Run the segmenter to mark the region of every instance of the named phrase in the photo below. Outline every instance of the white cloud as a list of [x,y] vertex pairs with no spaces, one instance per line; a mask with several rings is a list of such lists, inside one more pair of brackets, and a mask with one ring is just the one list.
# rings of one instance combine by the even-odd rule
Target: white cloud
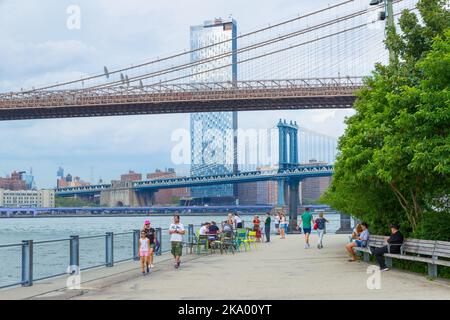
[[[67,6],[74,3],[52,0],[43,2],[6,0],[0,3],[0,91],[38,86],[79,77],[83,75],[102,72],[104,64],[111,68],[149,60],[155,57],[181,51],[189,46],[189,26],[216,17],[227,17],[231,13],[238,22],[239,32],[246,32],[293,15],[326,5],[329,1],[302,2],[286,0],[247,0],[212,1],[196,0],[131,0],[126,2],[106,0],[94,1],[80,0],[75,3],[81,7],[81,29],[77,31],[66,29]],[[170,167],[171,133],[178,128],[188,129],[188,114],[133,116],[107,118],[40,120],[34,121],[0,122],[0,174],[17,169],[27,169],[33,165],[40,186],[53,186],[56,168],[62,163],[73,174],[88,179],[90,166],[96,166],[96,175],[105,179],[117,177],[121,172],[131,169],[144,172],[156,167]],[[244,128],[272,128],[280,118],[295,120],[301,126],[336,137],[342,134],[344,117],[352,114],[352,110],[325,110],[305,111],[291,111],[239,112],[239,127]]]

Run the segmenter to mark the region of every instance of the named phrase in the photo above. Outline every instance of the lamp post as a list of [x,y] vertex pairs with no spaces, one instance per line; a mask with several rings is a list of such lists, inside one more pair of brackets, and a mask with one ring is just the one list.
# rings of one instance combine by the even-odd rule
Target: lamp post
[[[380,17],[378,18],[381,20],[385,20],[386,18],[386,24],[385,29],[387,33],[391,27],[392,28],[393,28],[395,32],[395,27],[393,9],[393,0],[371,0],[369,5],[378,5],[384,2],[385,6],[385,11],[381,13]],[[389,49],[389,58],[390,62],[394,62],[395,61],[395,57],[394,53],[392,49]]]

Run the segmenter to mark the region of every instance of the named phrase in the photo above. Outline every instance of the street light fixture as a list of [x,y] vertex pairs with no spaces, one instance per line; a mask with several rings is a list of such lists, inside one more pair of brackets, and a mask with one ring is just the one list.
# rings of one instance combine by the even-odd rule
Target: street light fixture
[[[390,27],[395,28],[394,20],[393,7],[393,0],[371,0],[370,3],[371,7],[373,5],[378,5],[382,3],[386,4],[385,5],[385,10],[379,13],[379,20],[387,20],[386,23],[386,29],[387,31]],[[391,49],[390,52],[390,61],[394,61],[395,59],[394,54]]]

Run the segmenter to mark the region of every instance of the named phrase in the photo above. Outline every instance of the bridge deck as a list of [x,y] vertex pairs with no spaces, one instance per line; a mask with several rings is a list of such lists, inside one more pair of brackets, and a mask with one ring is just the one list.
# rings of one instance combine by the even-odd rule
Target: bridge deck
[[[9,298],[24,298],[28,297],[54,299],[327,299],[450,299],[450,282],[442,279],[430,281],[423,275],[393,269],[382,274],[380,290],[369,290],[365,284],[369,276],[366,272],[369,264],[363,262],[349,263],[343,247],[347,240],[347,235],[326,235],[324,240],[325,248],[321,250],[312,247],[306,251],[303,247],[303,237],[299,235],[289,235],[285,241],[275,236],[271,244],[260,244],[257,251],[225,255],[220,254],[203,256],[190,255],[184,257],[181,270],[174,270],[171,257],[167,255],[158,258],[153,275],[144,277],[139,274],[138,263],[126,263],[110,268],[104,268],[88,271],[82,274],[84,290],[57,291],[57,281],[62,289],[65,279],[42,283],[36,283],[33,287],[12,289],[7,291],[0,291],[0,299]],[[317,236],[313,235],[312,240],[314,244]],[[100,277],[104,279],[92,280]]]
[[237,82],[176,84],[156,85],[142,87],[126,87],[103,89],[65,90],[0,93],[0,120],[42,119],[50,118],[85,117],[176,113],[262,110],[351,108],[355,99],[355,92],[363,87],[360,77],[345,78],[337,78],[278,80],[244,81]]

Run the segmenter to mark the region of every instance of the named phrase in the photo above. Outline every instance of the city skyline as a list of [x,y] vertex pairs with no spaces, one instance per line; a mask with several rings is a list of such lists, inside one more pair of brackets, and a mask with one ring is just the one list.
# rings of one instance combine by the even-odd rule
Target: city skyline
[[[73,78],[75,74],[90,72],[101,68],[105,65],[114,66],[127,64],[166,54],[189,47],[189,26],[201,23],[205,20],[220,16],[225,18],[231,13],[239,21],[240,31],[248,31],[261,26],[262,22],[279,20],[291,16],[293,12],[308,12],[320,4],[300,4],[289,1],[275,1],[257,2],[261,11],[258,17],[253,16],[248,9],[256,4],[255,0],[244,3],[232,1],[225,5],[217,2],[200,6],[170,21],[159,21],[161,16],[170,16],[171,8],[183,4],[173,1],[158,5],[158,15],[144,1],[132,1],[126,10],[114,3],[91,4],[84,1],[79,2],[82,20],[80,30],[67,30],[64,23],[67,18],[66,5],[50,1],[41,5],[30,4],[29,11],[23,12],[14,22],[5,15],[6,11],[17,12],[18,8],[12,1],[3,1],[0,5],[0,24],[18,26],[7,30],[14,30],[0,40],[7,49],[0,53],[0,91],[6,91],[15,88],[25,87]],[[33,167],[37,185],[43,187],[53,187],[55,183],[55,170],[62,165],[66,170],[87,180],[93,167],[96,181],[100,178],[107,181],[130,169],[137,171],[152,171],[157,168],[171,167],[170,151],[174,144],[170,139],[172,132],[178,128],[189,129],[189,115],[182,114],[151,116],[130,116],[117,118],[73,119],[3,122],[0,129],[3,139],[0,164],[0,175],[25,168]],[[312,111],[239,112],[239,128],[266,129],[272,127],[274,118],[291,119],[312,130],[336,137],[340,136],[344,130],[343,117],[353,114],[353,110],[316,110]],[[101,41],[96,41],[106,29],[106,19],[114,20],[120,18],[125,22],[119,33]],[[159,17],[147,26],[141,23],[146,16]],[[177,172],[188,172],[189,167],[176,167]],[[44,17],[49,20],[44,26],[38,22]],[[133,28],[134,18],[141,29]],[[40,27],[35,30],[31,29],[32,24]]]

